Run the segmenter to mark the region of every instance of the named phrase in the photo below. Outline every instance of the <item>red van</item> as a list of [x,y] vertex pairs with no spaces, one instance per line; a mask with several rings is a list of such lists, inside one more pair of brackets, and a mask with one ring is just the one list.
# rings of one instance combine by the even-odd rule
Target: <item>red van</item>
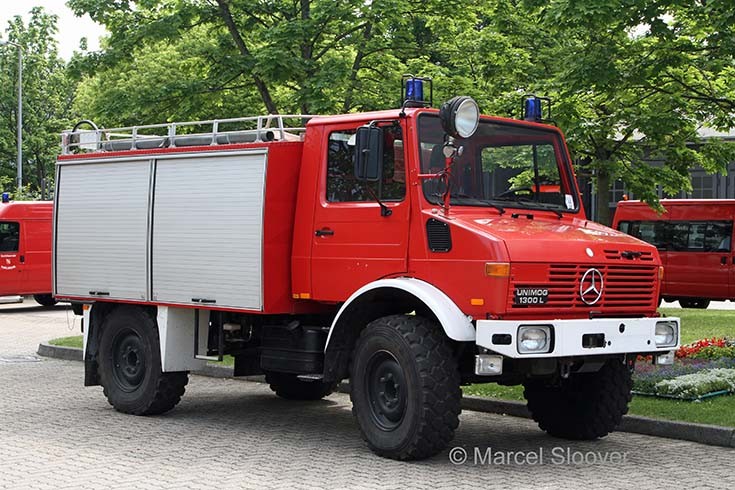
[[53,306],[56,302],[51,294],[52,284],[51,261],[52,239],[52,202],[8,202],[5,195],[0,206],[0,296],[33,295],[35,300],[43,306]]
[[665,270],[660,296],[667,301],[678,300],[683,308],[707,308],[711,300],[735,300],[735,256],[732,249],[733,219],[735,215],[735,200],[665,200],[660,201],[666,211],[660,215],[646,204],[639,201],[619,201],[612,227],[657,246]]

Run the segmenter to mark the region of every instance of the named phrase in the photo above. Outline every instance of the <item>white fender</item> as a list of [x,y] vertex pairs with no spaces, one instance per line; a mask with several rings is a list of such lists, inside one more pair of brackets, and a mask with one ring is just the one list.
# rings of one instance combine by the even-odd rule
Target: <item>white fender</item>
[[355,300],[371,290],[382,288],[391,288],[403,290],[411,294],[423,302],[435,315],[449,338],[458,341],[475,341],[476,336],[475,329],[470,320],[449,297],[436,287],[424,281],[413,278],[395,278],[391,279],[382,279],[365,285],[352,294],[339,310],[330,328],[325,349],[327,349],[335,328],[343,313]]

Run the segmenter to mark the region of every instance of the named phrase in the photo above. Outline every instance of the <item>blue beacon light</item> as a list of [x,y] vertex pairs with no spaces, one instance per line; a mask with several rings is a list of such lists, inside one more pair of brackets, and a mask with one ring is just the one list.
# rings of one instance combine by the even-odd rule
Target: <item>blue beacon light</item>
[[2,203],[9,203],[10,201],[10,197],[8,192],[3,192],[2,195]]
[[524,119],[527,121],[542,121],[542,112],[541,99],[537,97],[530,97],[525,100],[525,109],[524,111],[525,115]]
[[423,85],[423,81],[419,79],[412,78],[407,80],[406,85],[406,99],[413,101],[424,101]]

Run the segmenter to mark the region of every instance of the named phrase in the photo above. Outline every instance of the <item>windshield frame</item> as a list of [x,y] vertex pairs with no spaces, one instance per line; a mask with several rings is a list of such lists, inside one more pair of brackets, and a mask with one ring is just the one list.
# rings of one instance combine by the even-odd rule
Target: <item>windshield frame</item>
[[[558,206],[534,201],[526,201],[507,199],[486,199],[475,196],[467,197],[451,196],[451,205],[463,207],[497,207],[521,209],[528,211],[545,211],[568,214],[579,214],[581,207],[581,201],[566,145],[560,130],[555,127],[547,127],[536,124],[531,125],[523,121],[516,121],[483,116],[480,119],[480,128],[484,124],[513,127],[541,133],[548,138],[538,138],[546,144],[552,145],[559,172],[559,182],[561,194],[570,193],[573,203],[573,209],[563,205]],[[419,172],[423,174],[425,169],[424,154],[421,144],[426,141],[422,138],[422,128],[423,118],[434,118],[439,123],[439,115],[433,112],[423,112],[418,115],[416,127],[417,131],[417,148]],[[441,205],[440,199],[434,200],[426,192],[426,188],[422,184],[421,191],[424,200],[432,206]],[[475,150],[479,159],[483,149],[493,147],[489,145],[483,146],[478,145]],[[455,144],[461,147],[464,140],[456,139]],[[467,201],[474,201],[478,204],[468,204]],[[528,134],[525,138],[532,139]]]

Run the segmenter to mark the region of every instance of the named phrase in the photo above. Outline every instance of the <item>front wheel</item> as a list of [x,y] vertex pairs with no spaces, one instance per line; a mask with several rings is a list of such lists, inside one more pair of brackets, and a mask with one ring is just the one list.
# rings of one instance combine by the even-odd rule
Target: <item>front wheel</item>
[[556,382],[548,380],[530,380],[524,383],[524,393],[529,411],[541,429],[556,437],[575,440],[589,440],[602,437],[613,431],[620,423],[624,414],[628,412],[628,404],[631,400],[632,381],[630,369],[620,360],[613,359],[606,362],[598,372],[573,374],[566,379],[561,379]]
[[353,355],[350,371],[350,394],[353,405],[353,414],[356,418],[363,437],[375,453],[388,458],[400,460],[420,459],[432,456],[443,450],[452,439],[459,422],[461,392],[458,367],[448,340],[439,325],[432,321],[418,316],[394,315],[375,320],[364,329],[357,342]]
[[187,372],[162,372],[158,333],[155,321],[140,308],[122,307],[112,311],[102,325],[99,356],[99,377],[109,403],[118,411],[138,415],[160,414],[169,411],[177,404],[184,393],[188,378]]

